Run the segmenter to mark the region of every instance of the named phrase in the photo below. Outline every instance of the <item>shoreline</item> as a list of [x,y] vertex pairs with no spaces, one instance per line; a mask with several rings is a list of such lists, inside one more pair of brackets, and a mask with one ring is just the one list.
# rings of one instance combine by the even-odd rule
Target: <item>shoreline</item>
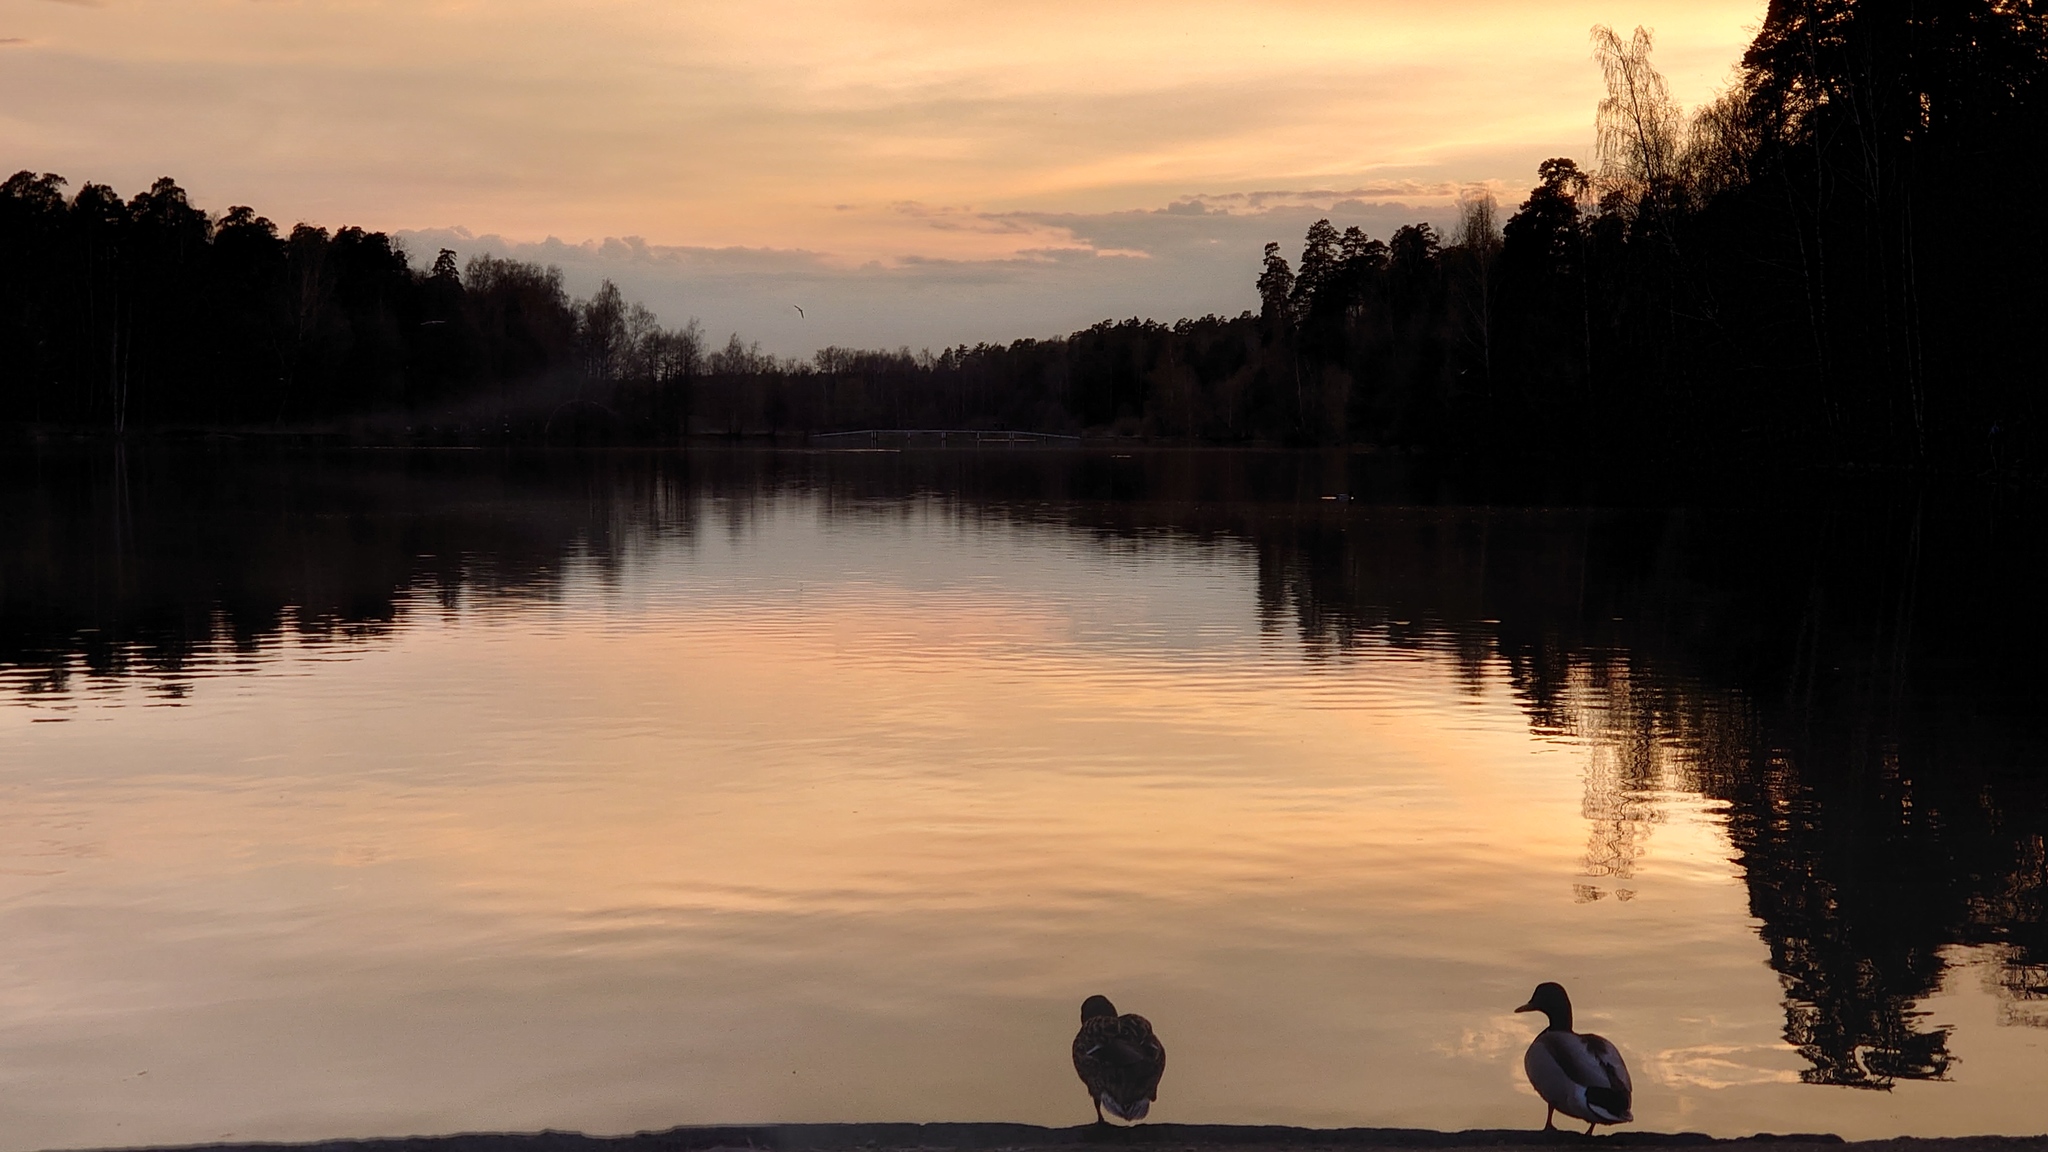
[[1713,1137],[1702,1133],[1619,1130],[1588,1137],[1573,1131],[1546,1132],[1538,1129],[1479,1129],[1456,1131],[1398,1128],[1312,1128],[1264,1125],[1152,1124],[1104,1128],[1090,1123],[1062,1128],[1006,1123],[817,1123],[809,1124],[689,1126],[608,1137],[553,1130],[524,1133],[483,1133],[287,1142],[240,1142],[134,1147],[119,1152],[245,1152],[286,1149],[302,1152],[710,1152],[735,1148],[765,1152],[905,1152],[944,1149],[1002,1150],[1006,1152],[1096,1145],[1172,1147],[1190,1152],[1226,1148],[1238,1152],[1354,1148],[1424,1152],[1512,1147],[1585,1146],[1769,1148],[1770,1152],[1799,1152],[1804,1149],[1854,1149],[1875,1152],[2048,1152],[2048,1135],[2019,1136],[1900,1137],[1850,1142],[1828,1133],[1757,1134],[1744,1137]]

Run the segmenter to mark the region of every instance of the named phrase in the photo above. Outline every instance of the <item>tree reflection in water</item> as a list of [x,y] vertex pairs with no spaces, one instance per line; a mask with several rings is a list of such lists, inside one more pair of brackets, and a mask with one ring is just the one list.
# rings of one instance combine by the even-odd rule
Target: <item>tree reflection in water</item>
[[63,453],[14,462],[0,506],[0,666],[14,691],[49,698],[99,678],[140,679],[175,700],[195,661],[232,664],[290,634],[304,644],[370,642],[402,625],[405,611],[551,595],[569,562],[604,574],[656,540],[716,529],[738,533],[773,500],[800,492],[830,515],[855,520],[912,499],[944,501],[961,518],[1077,527],[1109,545],[1147,535],[1247,543],[1256,562],[1261,624],[1315,660],[1361,660],[1382,645],[1435,652],[1475,687],[1503,670],[1535,733],[1590,747],[1583,808],[1589,831],[1581,899],[1623,899],[1659,820],[1659,795],[1693,792],[1724,805],[1728,834],[1785,999],[1786,1037],[1807,1059],[1807,1082],[1877,1088],[1948,1072],[1948,1035],[1913,1007],[1940,987],[1954,945],[1992,948],[2009,1023],[2048,1025],[2048,747],[2033,722],[2044,612],[2032,580],[2040,514],[1987,497],[1824,492],[1673,507],[1535,509],[1445,502],[1447,487],[1350,458],[1246,452],[816,454],[730,451],[666,455],[360,454],[313,459],[156,452],[127,458]]

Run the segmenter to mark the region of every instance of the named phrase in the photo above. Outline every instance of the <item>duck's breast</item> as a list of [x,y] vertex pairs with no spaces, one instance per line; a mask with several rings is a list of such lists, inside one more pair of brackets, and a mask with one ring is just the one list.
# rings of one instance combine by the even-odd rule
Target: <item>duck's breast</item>
[[1538,1035],[1525,1052],[1524,1063],[1525,1073],[1531,1085],[1547,1104],[1569,1116],[1585,1119],[1584,1087],[1572,1078],[1566,1063],[1568,1056],[1561,1057],[1556,1045],[1547,1040],[1556,1033],[1546,1031]]

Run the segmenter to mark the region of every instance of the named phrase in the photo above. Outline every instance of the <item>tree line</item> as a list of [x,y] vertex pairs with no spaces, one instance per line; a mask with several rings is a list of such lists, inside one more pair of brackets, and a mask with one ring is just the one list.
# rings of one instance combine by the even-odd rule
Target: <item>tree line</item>
[[2000,470],[2041,465],[2041,390],[2048,298],[2039,270],[2048,251],[2041,213],[1997,208],[2012,190],[2039,185],[2048,130],[2048,8],[2028,0],[1774,0],[1728,91],[1687,115],[1650,62],[1651,35],[1593,29],[1607,94],[1597,108],[1594,163],[1545,160],[1536,185],[1503,224],[1490,196],[1467,197],[1454,235],[1442,244],[1425,225],[1400,229],[1384,243],[1318,222],[1293,267],[1270,245],[1258,283],[1270,366],[1297,374],[1291,409],[1281,382],[1279,416],[1302,438],[1444,445],[1507,452],[1532,443],[1592,459],[1808,460]]
[[212,218],[168,177],[125,202],[108,186],[87,183],[67,200],[62,177],[21,171],[0,186],[0,393],[13,420],[120,431],[177,426],[302,425],[379,412],[456,412],[471,417],[537,389],[564,398],[604,396],[604,386],[640,379],[658,386],[703,371],[709,362],[699,328],[664,329],[648,309],[627,303],[609,282],[587,301],[569,298],[558,269],[479,255],[459,270],[454,252],[442,249],[427,270],[414,269],[402,248],[384,233],[299,225],[287,232],[244,205]]
[[426,437],[666,440],[697,433],[768,434],[866,427],[998,427],[1239,442],[1346,444],[1585,461],[1818,461],[1978,470],[2039,469],[2048,235],[2020,191],[2042,185],[2048,14],[2036,0],[1773,0],[1729,90],[1690,114],[1674,104],[1650,59],[1651,36],[1594,29],[1594,52],[1606,84],[1590,163],[1551,158],[1512,213],[1481,191],[1465,197],[1450,235],[1418,222],[1382,239],[1317,221],[1295,260],[1271,243],[1254,279],[1259,311],[1178,321],[1111,320],[1063,337],[923,352],[823,348],[808,362],[775,359],[737,337],[713,349],[695,323],[669,330],[607,283],[589,300],[571,300],[557,270],[481,256],[460,269],[449,251],[417,271],[388,236],[359,229],[279,228],[244,206],[212,219],[168,179],[127,201],[92,183],[67,200],[59,177],[22,172],[0,186],[0,387],[13,420],[123,430],[182,424],[288,425],[386,414]]
[[[962,348],[892,369],[913,407],[1131,433],[1214,440],[1373,445],[1580,462],[1740,464],[1792,461],[2006,472],[2043,466],[2041,376],[2048,357],[2048,232],[2040,212],[2007,203],[2042,182],[2048,125],[2048,8],[2030,0],[1774,0],[1728,91],[1690,114],[1676,105],[1651,60],[1651,34],[1594,28],[1593,49],[1605,83],[1591,163],[1551,158],[1511,214],[1482,192],[1464,198],[1450,236],[1417,222],[1382,239],[1317,221],[1295,261],[1269,243],[1255,280],[1259,312],[1176,322],[1110,321],[1058,341]],[[764,380],[750,394],[772,397],[787,386]],[[831,423],[829,405],[807,413]]]

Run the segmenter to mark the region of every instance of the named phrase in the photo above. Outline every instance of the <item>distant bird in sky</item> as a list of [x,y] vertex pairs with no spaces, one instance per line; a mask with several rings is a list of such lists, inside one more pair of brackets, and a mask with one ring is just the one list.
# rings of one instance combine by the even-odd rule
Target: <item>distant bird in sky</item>
[[1545,1130],[1552,1130],[1554,1111],[1588,1122],[1588,1136],[1596,1125],[1632,1122],[1632,1081],[1618,1049],[1600,1035],[1573,1032],[1572,1006],[1564,988],[1555,982],[1539,983],[1529,1001],[1514,1011],[1545,1013],[1549,1025],[1537,1036],[1524,1055],[1524,1069],[1531,1084],[1547,1103]]
[[800,319],[803,318],[807,318],[801,306],[793,305],[791,306],[798,311]]
[[1073,1063],[1096,1108],[1097,1124],[1105,1124],[1104,1110],[1131,1123],[1147,1117],[1165,1067],[1165,1051],[1147,1019],[1134,1014],[1120,1014],[1105,996],[1093,995],[1085,1000],[1081,1009],[1082,1024],[1071,1046]]

